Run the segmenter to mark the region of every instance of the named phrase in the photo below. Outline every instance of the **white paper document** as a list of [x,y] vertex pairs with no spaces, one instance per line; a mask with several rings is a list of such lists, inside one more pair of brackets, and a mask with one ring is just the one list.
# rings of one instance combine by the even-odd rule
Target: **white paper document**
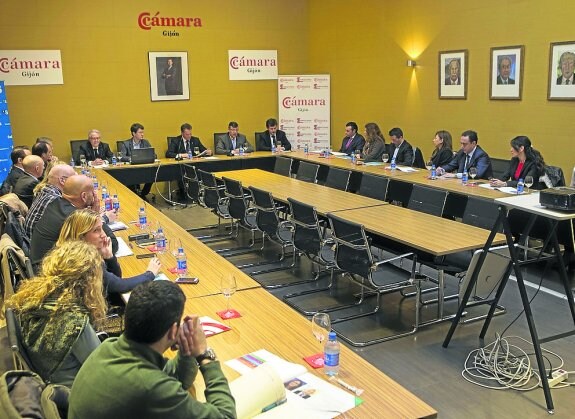
[[134,253],[133,252],[128,245],[121,237],[117,237],[118,245],[118,250],[115,255],[117,258],[127,256],[133,255]]

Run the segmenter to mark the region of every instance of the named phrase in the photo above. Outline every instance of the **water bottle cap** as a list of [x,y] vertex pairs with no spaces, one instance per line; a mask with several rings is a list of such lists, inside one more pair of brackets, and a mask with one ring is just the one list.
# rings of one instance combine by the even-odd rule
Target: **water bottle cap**
[[523,178],[520,178],[518,182],[523,182]]
[[184,251],[183,247],[179,247],[178,250],[179,253],[183,253]]
[[332,341],[336,340],[337,336],[335,332],[331,331],[333,332],[329,332],[328,338],[331,342]]

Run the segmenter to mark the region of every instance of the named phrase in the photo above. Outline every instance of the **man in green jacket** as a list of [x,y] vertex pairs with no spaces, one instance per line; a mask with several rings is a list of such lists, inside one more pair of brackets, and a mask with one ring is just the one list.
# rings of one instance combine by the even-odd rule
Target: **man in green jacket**
[[[185,301],[185,297],[179,286],[168,281],[153,281],[139,285],[133,290],[125,313],[125,332],[120,338],[111,338],[102,343],[85,362],[76,377],[71,392],[68,418],[72,419],[121,418],[236,418],[235,403],[224,375],[213,351],[207,345],[205,335],[197,316],[186,317],[181,323]],[[187,392],[200,369],[206,385],[205,393],[206,403],[200,403]],[[161,355],[176,343],[179,347],[177,356],[169,361]]]

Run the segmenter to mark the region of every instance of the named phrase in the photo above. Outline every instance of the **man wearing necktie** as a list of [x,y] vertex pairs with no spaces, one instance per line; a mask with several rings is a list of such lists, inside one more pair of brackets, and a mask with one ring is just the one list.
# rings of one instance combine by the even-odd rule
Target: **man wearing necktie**
[[515,79],[511,78],[512,58],[509,56],[500,56],[498,59],[498,74],[496,82],[499,85],[504,85],[515,84]]
[[413,147],[405,140],[403,136],[403,132],[401,128],[396,127],[389,130],[390,142],[390,148],[389,152],[391,160],[395,159],[395,163],[398,165],[411,166],[413,165],[414,158],[414,154]]
[[[276,151],[291,151],[291,144],[288,139],[284,131],[278,129],[278,123],[276,119],[271,118],[266,121],[266,131],[262,132],[257,135],[256,151],[271,151],[273,144],[276,144]],[[277,143],[282,143],[278,148]]]
[[461,85],[460,74],[460,58],[454,58],[449,61],[447,68],[448,75],[445,79],[445,85]]
[[248,153],[253,152],[253,148],[244,135],[239,133],[239,124],[232,120],[228,125],[228,133],[216,137],[216,154],[234,155],[238,155],[240,147],[244,149],[244,151]]
[[561,56],[559,62],[562,71],[562,75],[557,78],[556,85],[573,85],[575,80],[574,81],[575,59],[575,52],[565,51]]
[[365,139],[362,135],[357,133],[358,127],[355,122],[347,122],[345,129],[345,136],[342,142],[339,152],[345,153],[350,156],[352,153],[361,152],[365,144]]
[[106,162],[109,163],[113,156],[113,154],[108,144],[101,141],[101,135],[99,130],[93,129],[88,132],[88,141],[80,146],[80,148],[78,156],[83,154],[88,162],[92,162],[92,166],[100,166]]
[[478,144],[478,137],[476,131],[468,130],[461,134],[460,142],[461,148],[459,151],[448,164],[437,168],[437,174],[442,175],[445,173],[456,171],[459,173],[468,172],[471,167],[477,168],[477,178],[482,179],[490,179],[493,175],[491,162],[488,155]]

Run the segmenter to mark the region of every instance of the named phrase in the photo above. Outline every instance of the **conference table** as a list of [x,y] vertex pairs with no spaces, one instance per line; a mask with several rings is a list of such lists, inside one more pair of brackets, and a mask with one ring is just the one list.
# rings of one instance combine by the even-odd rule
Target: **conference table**
[[[231,299],[231,307],[242,313],[240,318],[225,321],[232,330],[210,337],[208,341],[222,362],[264,348],[290,362],[305,364],[302,357],[321,352],[321,346],[312,336],[310,322],[263,289],[259,284],[151,206],[147,204],[146,209],[151,231],[159,224],[163,227],[169,242],[182,244],[188,256],[188,268],[190,275],[200,277],[200,282],[196,285],[182,284],[182,288],[187,298],[185,314],[196,314],[218,318],[216,312],[226,308],[226,300],[220,292],[219,282],[222,275],[234,275],[238,283],[238,290]],[[437,416],[437,412],[431,407],[346,347],[341,347],[341,378],[350,384],[364,389],[363,403],[345,413],[345,417],[389,417],[432,418]],[[129,241],[127,236],[143,231],[134,224],[142,201],[121,183],[103,170],[93,170],[96,174],[100,184],[104,183],[110,191],[118,194],[121,203],[120,220],[130,226],[127,230],[116,232],[117,236]],[[118,258],[125,277],[143,272],[148,263],[146,259],[136,259],[134,255]],[[169,251],[160,256],[163,266],[162,270],[171,280],[176,277],[165,268],[175,265],[175,258]],[[224,365],[225,375],[230,379],[236,378],[238,374]],[[199,398],[204,386],[200,377],[195,386]],[[149,252],[133,245],[134,254]],[[318,376],[323,376],[322,369],[311,371]]]

